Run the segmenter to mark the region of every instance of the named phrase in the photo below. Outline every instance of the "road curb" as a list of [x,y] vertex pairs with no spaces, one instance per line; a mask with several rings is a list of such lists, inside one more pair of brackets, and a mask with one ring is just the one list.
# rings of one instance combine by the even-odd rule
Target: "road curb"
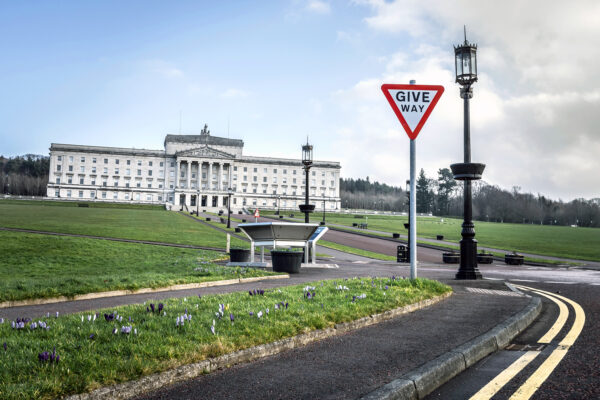
[[489,331],[403,375],[397,379],[362,397],[361,400],[405,400],[421,399],[472,365],[488,355],[505,347],[515,337],[531,324],[537,317],[541,311],[542,305],[540,298],[532,297],[530,303],[521,311],[515,314]]
[[50,304],[71,301],[77,301],[120,296],[154,293],[201,288],[230,285],[234,284],[255,282],[264,280],[281,279],[285,279],[289,278],[289,274],[283,274],[283,275],[243,278],[195,283],[172,285],[167,287],[157,288],[144,288],[136,290],[119,290],[84,294],[71,297],[62,296],[53,298],[21,300],[17,301],[8,301],[0,303],[0,309],[5,308],[25,306]]
[[419,310],[437,303],[451,296],[452,291],[439,296],[378,314],[367,316],[354,321],[338,324],[331,328],[316,330],[274,342],[260,345],[196,363],[182,366],[163,372],[143,377],[137,380],[98,389],[92,392],[69,396],[64,400],[93,400],[116,399],[128,399],[170,384],[193,378],[206,373],[273,355],[331,337],[391,319],[398,316]]

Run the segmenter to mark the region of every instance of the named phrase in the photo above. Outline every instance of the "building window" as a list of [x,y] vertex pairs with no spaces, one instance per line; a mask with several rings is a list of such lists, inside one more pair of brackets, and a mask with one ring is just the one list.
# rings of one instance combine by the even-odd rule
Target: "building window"
[[159,195],[158,197],[158,201],[161,202],[162,200],[162,196]]
[[83,162],[81,163],[85,162],[85,157],[82,156],[80,159],[80,162]]
[[120,160],[119,159],[115,159],[115,164],[117,164],[117,166],[120,162]]
[[91,181],[91,185],[95,185],[96,183],[95,179],[92,179]]
[[316,176],[316,171],[312,171],[312,176]]
[[146,200],[148,201],[152,201],[152,195],[147,195]]
[[142,161],[141,160],[137,160],[137,164],[138,166],[142,166]]
[[124,196],[125,201],[126,200],[129,200],[129,193],[126,193]]
[[297,173],[297,171],[295,170],[293,170],[293,175],[296,175]]
[[68,184],[72,184],[72,177],[68,177]]
[[237,166],[234,166],[233,170],[236,171],[237,171]]
[[129,165],[131,164],[131,160],[127,159],[129,160],[126,160],[126,164]]
[[62,156],[60,155],[56,157],[58,158],[57,159],[58,161],[62,161]]
[[114,187],[118,187],[118,182],[119,184],[118,180],[115,180],[114,183]]
[[140,176],[141,176],[142,172],[142,170],[140,169],[137,170],[137,175]]
[[136,185],[137,188],[141,188],[141,182],[137,182]]
[[96,192],[92,191],[90,193],[90,198],[95,198],[95,193]]
[[152,188],[152,183],[148,183],[147,186],[148,188]]
[[283,184],[287,184],[287,178],[283,178],[282,182]]
[[175,162],[173,161],[171,161],[170,166],[173,167],[175,166]]
[[118,175],[119,173],[119,168],[115,168],[115,175]]
[[62,178],[58,177],[56,179],[56,184],[60,184],[61,179]]
[[159,183],[158,186],[159,189],[162,189],[163,187],[163,183]]
[[72,172],[73,171],[73,167],[74,166],[70,165],[68,167],[69,172]]
[[267,180],[267,177],[265,177],[267,176],[263,177],[263,182],[265,182],[266,184]]
[[102,196],[100,196],[104,199],[106,199],[107,194],[104,190],[102,193]]
[[247,177],[245,174],[243,177],[244,182],[245,181],[247,181]]
[[94,156],[92,159],[92,163],[96,163],[96,159]]
[[218,196],[212,196],[212,207],[218,207]]
[[114,192],[113,195],[113,199],[118,199],[118,192]]
[[73,156],[69,156],[69,163],[73,163]]
[[257,168],[255,167],[253,170],[254,174],[255,173],[257,172]]
[[257,188],[253,188],[253,193],[257,193]]
[[257,176],[253,176],[253,181],[256,182],[257,182]]
[[276,184],[277,184],[277,177],[273,177],[273,182],[271,183]]
[[61,171],[61,165],[57,165],[57,171]]
[[152,176],[152,172],[154,171],[150,170],[148,172],[148,176]]
[[277,169],[275,167],[273,170],[273,173],[277,173]]
[[96,171],[96,167],[92,167],[92,173],[94,173],[95,175]]
[[80,166],[80,172],[84,173],[85,171],[85,166]]
[[125,184],[125,187],[128,188],[130,187],[130,182],[127,181]]
[[153,166],[153,162],[151,161],[149,161],[148,164],[151,168]]
[[103,173],[106,174],[108,174],[108,168],[106,167],[103,168]]
[[70,199],[71,195],[71,190],[67,190],[67,197],[69,197]]
[[242,172],[247,172],[247,167],[244,167],[244,171]]
[[160,167],[163,167],[164,166],[164,162],[161,161],[159,164]]
[[108,159],[106,158],[104,158],[104,164],[108,164]]
[[79,184],[83,185],[84,183],[84,179],[82,176],[79,181]]
[[79,191],[79,198],[83,198],[84,191],[83,193],[83,191]]

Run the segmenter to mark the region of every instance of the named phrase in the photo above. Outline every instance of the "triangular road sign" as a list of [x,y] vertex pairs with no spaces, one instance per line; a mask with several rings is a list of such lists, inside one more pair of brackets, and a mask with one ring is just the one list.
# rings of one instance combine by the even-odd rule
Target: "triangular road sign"
[[414,141],[440,98],[444,91],[444,87],[437,85],[386,84],[382,84],[381,89],[410,139]]

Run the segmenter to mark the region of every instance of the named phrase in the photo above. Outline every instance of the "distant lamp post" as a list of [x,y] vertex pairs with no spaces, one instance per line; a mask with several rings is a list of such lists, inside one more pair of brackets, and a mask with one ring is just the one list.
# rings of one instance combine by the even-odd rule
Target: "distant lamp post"
[[233,190],[230,186],[227,190],[228,200],[228,204],[227,202],[228,207],[228,211],[227,228],[230,228],[230,224],[231,208],[231,198],[233,194]]
[[198,186],[197,191],[196,203],[197,207],[196,216],[199,217],[199,213],[200,199],[200,189]]
[[281,199],[281,195],[278,195],[277,198],[277,207],[278,207],[277,211],[277,215],[280,215],[280,207]]
[[483,277],[477,267],[477,244],[472,216],[472,198],[471,181],[480,179],[486,164],[471,163],[470,128],[469,99],[473,97],[473,93],[471,85],[477,81],[477,61],[476,56],[477,46],[468,42],[466,38],[466,26],[465,28],[465,39],[463,44],[454,47],[455,55],[456,82],[461,85],[460,94],[464,101],[464,162],[450,165],[455,179],[464,181],[464,218],[462,226],[460,246],[460,266],[458,271],[455,275],[456,279],[479,279]]
[[325,225],[326,221],[326,201],[324,196],[323,199],[323,219],[321,225]]
[[305,223],[309,223],[309,213],[314,211],[315,206],[309,204],[309,170],[313,163],[313,146],[308,143],[308,137],[306,145],[302,145],[302,162],[304,166],[306,179],[305,186],[305,204],[301,204],[299,207],[301,212],[305,213]]

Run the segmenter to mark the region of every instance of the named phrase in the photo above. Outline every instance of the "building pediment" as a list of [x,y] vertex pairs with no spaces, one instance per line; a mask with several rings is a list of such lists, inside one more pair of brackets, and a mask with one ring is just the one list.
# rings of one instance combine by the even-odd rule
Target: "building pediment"
[[196,148],[182,151],[175,153],[176,157],[195,157],[202,158],[225,159],[234,159],[235,155],[212,148],[206,145]]

